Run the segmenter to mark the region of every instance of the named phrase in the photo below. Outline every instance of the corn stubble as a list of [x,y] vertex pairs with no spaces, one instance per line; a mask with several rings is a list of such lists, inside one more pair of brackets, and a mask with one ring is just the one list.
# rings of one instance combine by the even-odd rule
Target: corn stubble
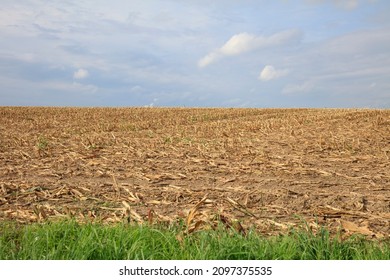
[[333,233],[340,232],[344,238],[352,234],[361,234],[371,238],[388,238],[390,234],[390,110],[304,109],[215,109],[151,108],[66,108],[0,107],[0,220],[15,220],[20,223],[41,222],[54,219],[71,217],[81,221],[96,220],[106,223],[128,222],[132,223],[167,224],[184,221],[184,235],[205,229],[211,229],[221,225],[245,235],[250,228],[266,235],[284,233],[295,227],[304,227],[315,232],[325,226]]

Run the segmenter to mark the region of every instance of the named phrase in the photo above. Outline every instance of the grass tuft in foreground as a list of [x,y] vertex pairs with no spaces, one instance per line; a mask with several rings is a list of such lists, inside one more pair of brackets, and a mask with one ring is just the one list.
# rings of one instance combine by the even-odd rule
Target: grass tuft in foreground
[[370,241],[360,237],[355,237],[342,241],[330,237],[326,230],[322,230],[316,235],[310,232],[298,232],[292,231],[289,235],[272,237],[263,237],[253,232],[249,232],[245,237],[233,231],[228,231],[222,227],[215,231],[202,231],[187,236],[183,234],[180,226],[172,227],[155,227],[119,224],[110,226],[97,223],[81,224],[74,221],[63,221],[43,224],[35,224],[24,226],[12,223],[0,222],[0,259],[24,259],[55,260],[59,259],[72,260],[96,260],[100,259],[109,260],[138,259],[147,260],[160,259],[181,259],[190,260],[199,259],[244,260],[248,259],[319,260],[326,260],[330,259],[343,260],[390,259],[390,241]]

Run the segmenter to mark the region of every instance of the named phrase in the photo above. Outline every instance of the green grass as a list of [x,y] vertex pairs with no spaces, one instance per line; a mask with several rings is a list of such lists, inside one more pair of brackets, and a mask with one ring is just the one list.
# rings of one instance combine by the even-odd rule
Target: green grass
[[14,223],[0,222],[0,259],[55,260],[59,259],[70,260],[96,260],[100,259],[109,260],[137,259],[158,260],[165,259],[204,260],[209,259],[232,260],[262,259],[307,260],[345,260],[390,259],[390,240],[384,241],[370,241],[360,237],[355,237],[342,241],[330,237],[327,231],[323,230],[316,235],[310,232],[293,231],[288,235],[272,237],[263,237],[253,232],[249,232],[245,237],[235,232],[224,229],[197,232],[187,236],[182,234],[181,226],[163,227],[155,227],[119,224],[110,226],[97,223],[81,224],[74,221],[60,221],[43,224],[19,225]]

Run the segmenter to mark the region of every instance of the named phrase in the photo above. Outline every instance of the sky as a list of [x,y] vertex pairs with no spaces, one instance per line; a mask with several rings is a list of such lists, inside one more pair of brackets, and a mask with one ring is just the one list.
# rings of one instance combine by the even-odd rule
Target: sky
[[79,0],[75,1],[43,0],[1,0],[0,12],[0,106],[107,106],[190,107],[323,108],[390,108],[390,0],[275,0],[271,1],[253,0],[166,0],[162,1],[146,0]]

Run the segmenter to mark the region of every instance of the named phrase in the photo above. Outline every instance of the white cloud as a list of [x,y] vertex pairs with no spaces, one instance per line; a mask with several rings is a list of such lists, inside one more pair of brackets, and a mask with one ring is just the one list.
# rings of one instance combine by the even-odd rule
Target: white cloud
[[148,108],[152,108],[156,105],[155,104],[158,100],[158,98],[154,98],[152,102],[149,104],[144,106],[144,107]]
[[283,45],[293,41],[300,40],[302,33],[296,29],[279,32],[267,37],[263,36],[257,36],[246,32],[237,34],[233,36],[221,47],[208,54],[198,61],[198,67],[204,67],[216,61],[224,56],[233,56],[248,52],[259,49],[270,47]]
[[89,72],[86,70],[81,68],[79,69],[76,71],[75,71],[73,75],[74,79],[83,79],[88,77],[89,76]]
[[226,55],[237,55],[251,50],[257,47],[256,45],[257,45],[261,44],[264,39],[261,37],[256,37],[255,35],[247,33],[242,33],[232,36],[220,49],[221,54]]
[[287,69],[277,70],[271,65],[268,65],[264,67],[259,76],[259,80],[264,81],[268,81],[282,77],[288,74],[289,71]]
[[221,57],[222,55],[217,51],[218,52],[214,52],[210,53],[198,61],[198,66],[202,68],[212,63]]

